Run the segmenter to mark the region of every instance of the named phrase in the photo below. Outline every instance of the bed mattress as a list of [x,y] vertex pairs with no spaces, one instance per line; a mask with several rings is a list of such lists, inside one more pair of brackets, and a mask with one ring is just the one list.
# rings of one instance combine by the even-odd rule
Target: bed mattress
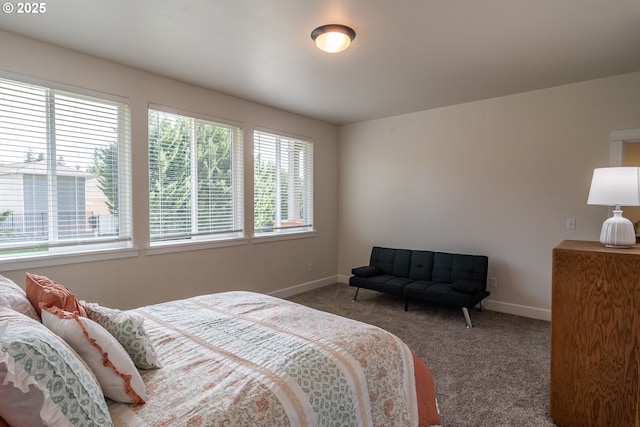
[[147,403],[137,405],[109,402],[109,410],[116,426],[367,426],[430,426],[440,424],[431,374],[427,368],[398,337],[377,327],[316,310],[285,300],[258,293],[236,291],[207,295],[146,306],[133,311],[145,317],[145,328],[151,337],[162,366],[158,369],[141,371],[147,390]]

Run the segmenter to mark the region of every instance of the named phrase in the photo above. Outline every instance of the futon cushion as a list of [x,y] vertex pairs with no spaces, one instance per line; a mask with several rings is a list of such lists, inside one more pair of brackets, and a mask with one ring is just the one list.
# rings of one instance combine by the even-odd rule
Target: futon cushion
[[379,268],[371,266],[362,266],[364,267],[360,267],[354,268],[352,270],[352,274],[359,277],[366,277],[364,278],[375,276],[381,274],[381,272]]
[[452,286],[454,290],[468,294],[473,295],[480,293],[483,290],[484,286],[482,283],[473,281],[463,280],[455,282]]
[[351,276],[349,283],[352,286],[361,287],[395,295],[402,295],[403,288],[406,284],[411,282],[411,279],[381,274],[367,278],[356,276]]
[[393,275],[393,266],[396,250],[397,249],[386,248],[374,247],[372,251],[369,265],[376,267],[384,274]]
[[374,247],[371,254],[369,265],[379,268],[382,273],[385,274],[402,277],[408,277],[412,250],[386,248]]
[[434,253],[430,251],[423,251],[413,250],[411,257],[411,264],[409,274],[409,278],[415,280],[430,281],[432,278],[432,274],[434,259]]
[[486,281],[488,258],[483,256],[456,254],[437,252],[434,257],[434,264],[432,281],[436,282],[445,283],[453,283],[460,280],[467,280]]

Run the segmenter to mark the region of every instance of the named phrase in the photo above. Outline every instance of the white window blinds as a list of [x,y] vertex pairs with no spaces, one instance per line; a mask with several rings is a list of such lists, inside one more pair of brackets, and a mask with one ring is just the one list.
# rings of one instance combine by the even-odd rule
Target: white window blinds
[[240,127],[160,110],[155,106],[148,114],[149,150],[149,185],[150,233],[151,243],[177,243],[198,240],[214,240],[243,236],[243,222],[242,131]]
[[130,123],[128,101],[106,95],[87,95],[0,78],[0,258],[28,256],[63,251],[73,245],[73,251],[91,248],[98,244],[111,244],[131,240]]
[[263,131],[255,130],[254,136],[254,234],[286,232],[304,232],[313,230],[313,146],[311,142]]

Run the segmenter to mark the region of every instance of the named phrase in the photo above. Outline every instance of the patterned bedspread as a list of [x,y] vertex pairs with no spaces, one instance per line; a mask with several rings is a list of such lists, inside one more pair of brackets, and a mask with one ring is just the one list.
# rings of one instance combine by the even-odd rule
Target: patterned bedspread
[[[399,338],[379,328],[319,311],[284,300],[262,294],[246,292],[226,292],[148,306],[134,310],[146,318],[145,326],[151,337],[163,367],[155,370],[141,371],[147,390],[147,401],[142,406],[108,402],[115,426],[395,426],[426,426],[439,424],[431,374]],[[415,377],[422,378],[416,387]]]

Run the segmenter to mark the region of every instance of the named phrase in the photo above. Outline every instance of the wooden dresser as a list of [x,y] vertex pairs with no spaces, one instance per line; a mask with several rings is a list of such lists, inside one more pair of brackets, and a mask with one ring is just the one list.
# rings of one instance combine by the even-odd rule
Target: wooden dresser
[[564,241],[553,249],[550,397],[550,415],[559,427],[640,427],[640,246],[628,249],[614,249],[606,248],[598,242],[574,241]]

